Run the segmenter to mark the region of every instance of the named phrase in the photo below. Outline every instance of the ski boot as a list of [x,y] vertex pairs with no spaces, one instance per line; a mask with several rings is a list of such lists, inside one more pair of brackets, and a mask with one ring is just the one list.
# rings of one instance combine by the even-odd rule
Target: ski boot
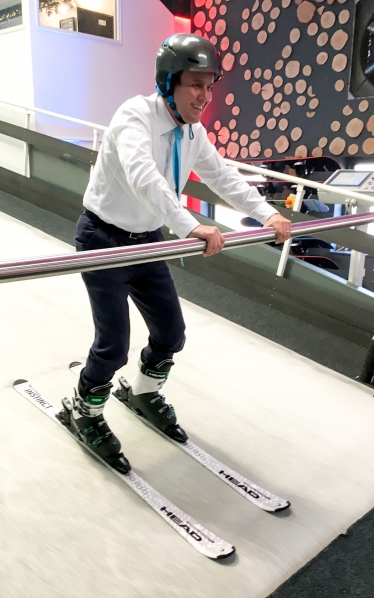
[[160,394],[158,390],[165,382],[169,374],[171,368],[174,364],[172,360],[165,360],[150,369],[149,364],[139,362],[140,371],[132,387],[128,383],[123,377],[119,378],[120,387],[112,394],[134,412],[138,415],[149,421],[149,423],[177,442],[184,443],[189,439],[186,433],[177,423],[177,419],[173,406],[166,403],[164,396]]
[[57,415],[58,420],[64,425],[82,442],[92,451],[111,466],[122,474],[126,474],[131,470],[131,466],[121,451],[121,445],[119,441],[112,432],[104,419],[102,412],[103,412],[104,406],[110,395],[111,383],[93,388],[88,391],[85,390],[81,380],[78,381],[78,392],[74,389],[74,399],[71,401],[66,398],[62,400],[63,408]]

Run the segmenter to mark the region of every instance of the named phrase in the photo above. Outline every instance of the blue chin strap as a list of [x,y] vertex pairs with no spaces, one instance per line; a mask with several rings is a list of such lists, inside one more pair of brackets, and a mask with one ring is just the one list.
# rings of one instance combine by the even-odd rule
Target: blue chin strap
[[179,113],[176,107],[173,94],[171,91],[171,79],[173,74],[170,71],[167,76],[166,83],[166,91],[164,95],[156,82],[156,88],[158,92],[168,103],[171,109],[175,115],[178,121],[182,124],[186,124],[185,122]]
[[[164,95],[156,81],[156,87],[157,91],[168,103],[171,109],[175,115],[178,121],[182,124],[186,124],[184,120],[179,113],[176,107],[173,94],[171,92],[171,83],[172,73],[169,72],[167,76],[166,83],[166,92]],[[194,135],[192,125],[189,125],[189,136],[191,140],[194,139]]]

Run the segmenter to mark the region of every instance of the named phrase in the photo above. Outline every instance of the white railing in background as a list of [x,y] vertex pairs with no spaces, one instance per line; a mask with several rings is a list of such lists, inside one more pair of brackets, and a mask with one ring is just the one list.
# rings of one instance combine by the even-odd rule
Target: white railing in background
[[[360,204],[361,210],[363,212],[369,211],[370,207],[374,205],[374,197],[360,193],[333,188],[327,185],[306,179],[269,170],[265,168],[246,164],[232,160],[226,159],[226,164],[239,170],[252,172],[260,175],[263,177],[272,177],[278,180],[291,182],[297,185],[296,194],[293,210],[299,212],[301,207],[305,186],[318,190],[322,190],[327,193],[344,197],[343,203],[349,208]],[[30,117],[32,112],[40,113],[86,126],[93,130],[93,134],[92,149],[97,151],[99,144],[99,131],[105,131],[107,127],[79,119],[63,115],[49,111],[8,102],[0,100],[0,104],[11,106],[25,111],[26,118],[25,127],[30,129]],[[361,286],[364,274],[364,255],[352,249],[351,255],[348,282],[355,286]],[[284,244],[281,254],[280,260],[277,271],[277,276],[284,276],[285,269],[289,255],[291,244],[291,239]],[[28,144],[25,142],[24,157],[24,175],[29,177],[29,167]],[[361,230],[367,230],[367,225],[361,228]],[[330,203],[338,203],[333,199]]]

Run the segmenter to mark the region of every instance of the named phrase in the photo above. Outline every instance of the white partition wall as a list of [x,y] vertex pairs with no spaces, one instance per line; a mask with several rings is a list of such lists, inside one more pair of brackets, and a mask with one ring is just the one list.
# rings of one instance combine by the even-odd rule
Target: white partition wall
[[[46,26],[46,18],[40,19],[39,0],[23,0],[23,25],[0,33],[0,66],[2,75],[0,83],[0,100],[27,105],[92,122],[107,125],[118,106],[127,99],[138,94],[151,94],[154,90],[154,65],[156,52],[161,42],[176,31],[190,30],[189,21],[184,19],[175,19],[172,13],[158,0],[117,0],[115,20],[117,28],[116,40],[55,28],[59,17],[55,14],[51,15],[50,22],[54,27]],[[64,139],[72,139],[83,143],[92,139],[92,130],[85,127],[38,114],[36,118],[35,127],[37,131]],[[0,137],[0,144],[6,142],[7,148],[0,146],[0,165],[22,173],[22,143]],[[24,111],[0,106],[0,119],[24,126]],[[94,11],[104,12],[104,0],[97,0],[89,3]]]
[[[28,3],[24,1],[22,20],[22,24],[19,24],[20,18],[15,19],[16,26],[0,30],[0,100],[21,104],[33,104],[34,98],[34,91],[32,69],[30,31],[29,20]],[[0,134],[0,166],[11,169],[22,174],[24,166],[23,143]],[[25,115],[23,110],[14,110],[0,103],[0,119],[21,126],[25,125]],[[1,8],[6,8],[4,3]]]
[[[159,0],[122,0],[118,5],[118,40],[106,39],[101,37],[39,26],[39,11],[34,2],[30,16],[33,71],[35,92],[35,106],[91,122],[107,125],[117,108],[127,99],[138,94],[150,94],[154,92],[153,74],[155,55],[162,40],[174,32],[174,17]],[[92,139],[92,132],[80,127],[38,115],[37,120],[37,130],[58,137],[85,140],[88,134]]]

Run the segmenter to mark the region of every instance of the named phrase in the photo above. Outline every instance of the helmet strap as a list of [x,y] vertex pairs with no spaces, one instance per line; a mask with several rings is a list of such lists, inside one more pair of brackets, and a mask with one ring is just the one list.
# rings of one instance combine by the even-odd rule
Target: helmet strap
[[156,82],[156,88],[158,93],[166,100],[178,121],[182,124],[186,124],[184,120],[181,116],[178,111],[175,103],[173,94],[171,90],[171,79],[173,74],[169,72],[167,76],[166,83],[166,90],[163,94],[158,84]]

